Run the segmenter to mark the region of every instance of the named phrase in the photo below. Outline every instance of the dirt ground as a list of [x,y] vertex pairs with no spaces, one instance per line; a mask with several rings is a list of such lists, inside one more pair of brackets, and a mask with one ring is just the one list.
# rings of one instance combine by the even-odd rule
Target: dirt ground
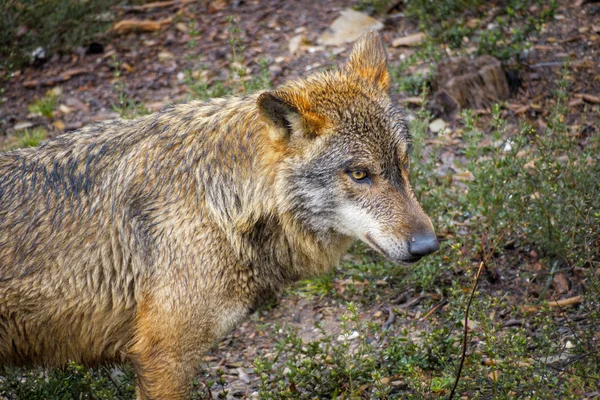
[[[88,47],[75,49],[69,54],[54,56],[43,65],[18,71],[3,85],[5,90],[0,103],[0,149],[11,145],[24,127],[43,126],[53,136],[82,127],[91,122],[119,116],[112,108],[119,101],[115,83],[122,82],[125,95],[154,112],[170,103],[184,101],[192,95],[184,82],[185,70],[202,65],[207,81],[226,80],[232,58],[228,30],[231,15],[238,21],[244,64],[253,74],[259,73],[259,60],[267,60],[269,77],[274,86],[286,80],[341,63],[349,53],[351,44],[334,47],[319,46],[316,41],[343,9],[356,5],[356,1],[334,0],[311,1],[301,0],[240,0],[193,3],[176,3],[172,6],[138,11],[122,8],[115,9],[116,20],[132,18],[166,21],[157,32],[110,33],[101,42],[103,52],[93,54]],[[593,118],[600,105],[600,2],[560,1],[557,15],[534,40],[518,74],[522,84],[508,102],[506,117],[511,121],[524,117],[535,124],[544,124],[564,59],[570,59],[574,68],[570,79],[574,82],[569,107],[571,120],[579,122],[583,136],[599,134]],[[259,377],[254,373],[253,358],[274,352],[273,325],[297,327],[302,338],[309,339],[318,336],[313,323],[320,320],[331,333],[339,330],[340,316],[347,310],[343,300],[346,282],[335,280],[336,295],[319,298],[302,296],[302,290],[292,290],[278,300],[278,304],[259,311],[216,346],[206,358],[202,379],[215,376],[216,369],[223,369],[229,398],[255,398]],[[427,329],[427,320],[421,318],[430,311],[415,299],[436,294],[402,292],[388,283],[381,282],[383,296],[360,306],[360,314],[367,318],[384,323],[388,320],[387,306],[404,304],[406,313],[393,319],[393,330],[400,331],[406,327]],[[417,22],[393,14],[376,17],[385,23],[382,35],[387,46],[390,65],[396,65],[415,51],[413,47],[391,47],[391,42],[396,38],[418,32]],[[516,303],[525,301],[530,289],[519,278],[518,272],[507,267],[500,270],[502,284],[482,283],[482,289],[512,295]],[[52,119],[31,115],[28,106],[54,87],[60,87],[60,106]],[[566,291],[556,289],[548,298],[553,299],[574,297],[580,293],[579,276],[575,273],[568,276]],[[417,108],[409,94],[394,92],[409,116]],[[289,52],[290,39],[299,34],[305,34],[304,44],[295,55]],[[514,255],[526,258],[534,266],[536,254]],[[458,150],[450,143],[441,153]],[[478,110],[484,121],[490,110]],[[451,128],[457,121],[449,117],[446,123]],[[220,390],[216,388],[212,390],[215,398]]]

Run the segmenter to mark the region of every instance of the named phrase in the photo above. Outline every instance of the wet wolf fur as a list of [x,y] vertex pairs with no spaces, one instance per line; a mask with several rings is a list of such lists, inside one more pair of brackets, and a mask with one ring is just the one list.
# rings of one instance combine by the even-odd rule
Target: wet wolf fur
[[[205,350],[287,283],[326,272],[336,264],[353,239],[359,238],[395,262],[410,262],[438,248],[430,221],[419,205],[410,186],[408,166],[409,137],[403,117],[388,97],[389,80],[384,49],[378,34],[370,32],[357,42],[346,66],[335,72],[323,73],[285,85],[273,91],[246,96],[183,104],[134,120],[115,120],[92,125],[56,138],[39,147],[0,154],[0,364],[58,366],[72,360],[86,364],[132,362],[138,377],[138,399],[175,399],[188,397],[190,380]],[[411,256],[411,240],[424,235],[435,242],[430,250]]]

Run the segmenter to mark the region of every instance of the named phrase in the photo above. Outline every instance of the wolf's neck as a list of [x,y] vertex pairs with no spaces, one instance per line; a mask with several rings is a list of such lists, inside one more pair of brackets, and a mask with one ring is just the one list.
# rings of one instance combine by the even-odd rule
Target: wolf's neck
[[288,211],[282,213],[282,194],[277,192],[280,187],[277,178],[284,152],[270,139],[266,124],[260,117],[256,103],[256,95],[245,98],[235,98],[213,105],[202,105],[199,110],[203,124],[199,131],[197,151],[203,160],[197,163],[196,172],[197,187],[201,198],[205,199],[208,210],[212,218],[226,233],[232,245],[241,255],[245,254],[268,265],[285,268],[286,280],[292,280],[323,273],[335,265],[350,243],[350,239],[335,233],[317,233],[306,227]]

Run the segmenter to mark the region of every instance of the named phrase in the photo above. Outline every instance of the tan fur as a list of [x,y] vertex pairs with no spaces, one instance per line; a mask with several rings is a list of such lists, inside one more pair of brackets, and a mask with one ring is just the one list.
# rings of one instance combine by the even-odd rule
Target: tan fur
[[[274,90],[249,96],[183,104],[131,121],[117,120],[96,124],[57,138],[36,149],[27,149],[0,154],[0,364],[57,366],[73,360],[89,365],[131,361],[138,375],[138,399],[182,399],[188,397],[190,381],[205,351],[264,301],[295,280],[324,273],[334,266],[355,237],[362,239],[395,261],[403,262],[410,237],[423,232],[432,233],[431,223],[414,197],[404,165],[408,149],[408,135],[401,115],[395,110],[386,92],[389,84],[383,47],[377,34],[368,34],[358,42],[347,67],[337,72],[317,75]],[[373,174],[369,185],[353,182],[341,163],[369,164]]]

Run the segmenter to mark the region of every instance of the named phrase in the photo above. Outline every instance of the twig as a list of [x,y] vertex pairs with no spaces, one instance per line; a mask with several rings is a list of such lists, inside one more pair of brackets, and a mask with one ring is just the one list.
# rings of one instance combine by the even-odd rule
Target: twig
[[448,302],[449,301],[445,299],[435,306],[428,312],[422,317],[421,317],[419,321],[423,321],[427,319],[428,317],[434,313],[440,308],[447,304]]
[[192,0],[172,0],[168,1],[160,1],[148,3],[138,6],[125,6],[121,7],[123,10],[128,11],[138,12],[145,11],[152,9],[169,7],[174,6],[181,6],[194,1]]
[[463,344],[462,347],[462,353],[459,368],[456,377],[454,385],[449,395],[448,400],[452,399],[456,390],[460,377],[466,356],[466,352],[468,336],[468,324],[469,312],[473,297],[477,287],[480,276],[484,266],[484,262],[481,262],[475,278],[475,281],[470,295],[465,313]]
[[428,297],[429,296],[424,295],[420,295],[420,296],[414,298],[402,304],[398,305],[397,309],[398,308],[400,309],[409,308],[416,305],[422,301],[424,299]]
[[394,322],[395,318],[395,314],[391,307],[385,307],[384,310],[388,312],[388,318],[384,324],[382,326],[382,331],[386,331]]

